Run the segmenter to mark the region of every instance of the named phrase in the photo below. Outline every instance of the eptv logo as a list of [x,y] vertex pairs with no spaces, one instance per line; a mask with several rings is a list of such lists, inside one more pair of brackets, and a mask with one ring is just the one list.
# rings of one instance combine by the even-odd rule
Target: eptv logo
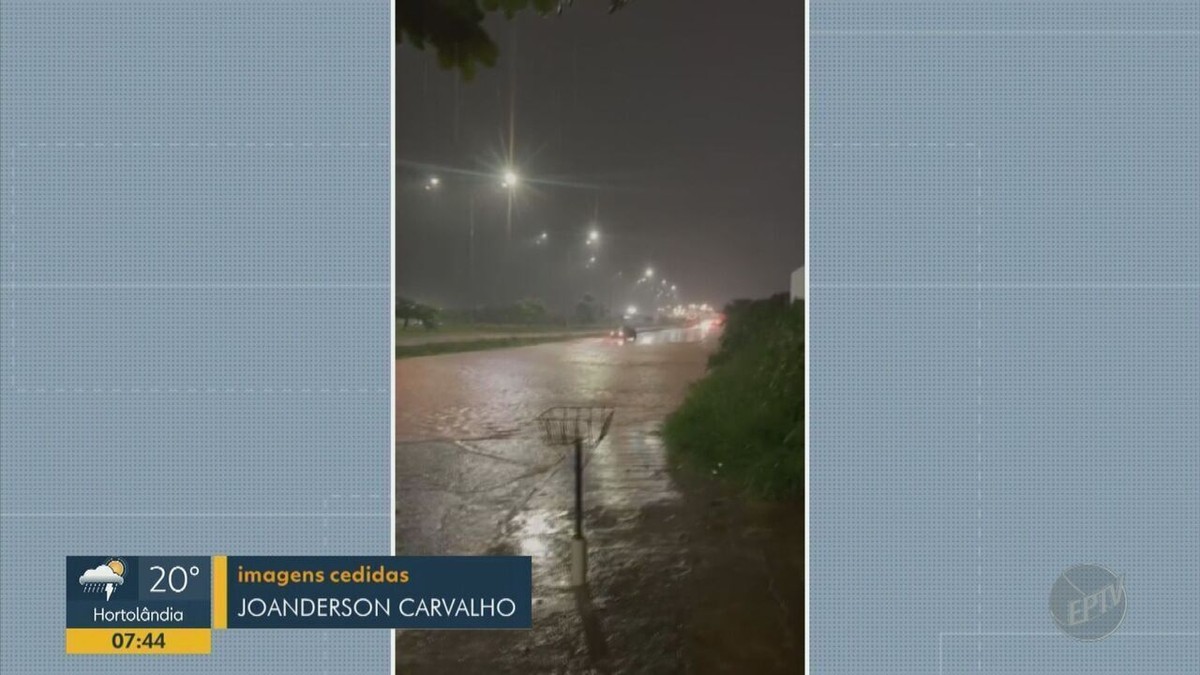
[[1058,627],[1069,636],[1084,641],[1093,641],[1103,639],[1116,631],[1123,621],[1127,608],[1124,578],[1105,567],[1093,564],[1082,564],[1069,568],[1059,576],[1052,589],[1050,599],[1050,611]]

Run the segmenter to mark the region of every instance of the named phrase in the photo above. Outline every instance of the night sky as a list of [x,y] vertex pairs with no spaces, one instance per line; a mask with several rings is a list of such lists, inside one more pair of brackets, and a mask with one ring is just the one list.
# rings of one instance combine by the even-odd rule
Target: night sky
[[[629,303],[628,280],[649,266],[679,288],[683,302],[722,302],[739,297],[760,297],[787,290],[790,272],[803,262],[804,110],[803,3],[787,0],[734,3],[724,0],[640,0],[609,16],[605,2],[582,0],[556,18],[524,14],[512,21],[493,16],[486,25],[502,51],[497,65],[467,82],[437,66],[435,55],[401,44],[397,51],[397,294],[450,307],[539,296],[559,308],[588,291],[604,302]],[[514,163],[524,180],[516,196],[512,239],[506,244],[506,197],[489,176],[505,167],[509,134],[509,91],[515,81]],[[597,264],[587,269],[584,237],[596,214],[602,238]],[[468,193],[476,190],[475,272],[468,273]],[[421,186],[434,173],[444,182],[435,195]],[[549,245],[532,243],[541,231],[548,232]]]

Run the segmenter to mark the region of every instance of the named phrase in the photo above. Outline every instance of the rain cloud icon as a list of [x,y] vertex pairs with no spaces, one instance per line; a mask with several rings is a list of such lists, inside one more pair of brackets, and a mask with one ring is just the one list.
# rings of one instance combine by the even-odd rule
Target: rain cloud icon
[[106,600],[110,599],[115,587],[123,584],[124,580],[125,565],[124,561],[118,558],[112,558],[103,564],[84,572],[79,578],[79,583],[84,587],[84,592],[98,592],[104,589]]

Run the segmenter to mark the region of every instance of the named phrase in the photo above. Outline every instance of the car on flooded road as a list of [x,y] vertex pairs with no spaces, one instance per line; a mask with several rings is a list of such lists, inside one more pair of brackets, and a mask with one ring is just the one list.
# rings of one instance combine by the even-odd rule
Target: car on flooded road
[[625,325],[610,332],[609,337],[618,343],[622,344],[628,342],[634,342],[637,338],[637,331],[633,327]]

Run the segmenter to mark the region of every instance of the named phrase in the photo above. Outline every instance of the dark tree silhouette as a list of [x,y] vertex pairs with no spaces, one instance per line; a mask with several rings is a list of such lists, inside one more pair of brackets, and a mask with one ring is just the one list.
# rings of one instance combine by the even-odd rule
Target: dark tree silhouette
[[[499,12],[511,20],[517,12],[530,9],[542,15],[560,13],[574,0],[396,0],[397,40],[423,50],[429,45],[435,50],[440,65],[444,68],[458,70],[464,79],[470,79],[478,66],[493,67],[499,54],[497,45],[482,26],[487,14]],[[608,3],[610,13],[628,4],[633,0],[602,0]]]
[[402,329],[407,330],[411,321],[419,322],[427,331],[437,328],[441,311],[437,308],[416,302],[406,298],[398,297],[396,301],[395,310],[396,319],[403,321]]

